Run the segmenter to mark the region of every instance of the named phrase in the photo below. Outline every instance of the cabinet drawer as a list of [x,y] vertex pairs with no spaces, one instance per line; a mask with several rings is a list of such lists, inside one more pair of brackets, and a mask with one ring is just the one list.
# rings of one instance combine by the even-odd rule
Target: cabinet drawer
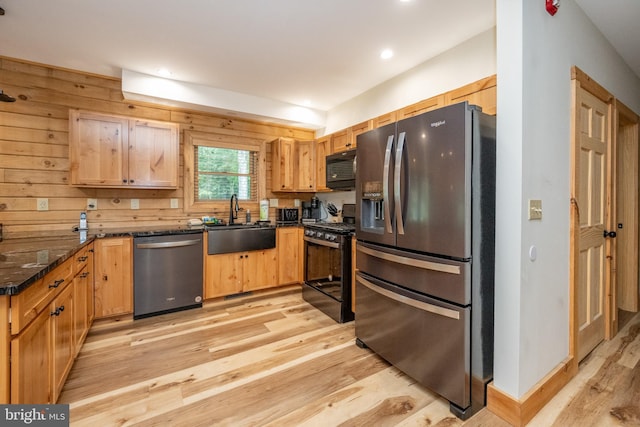
[[74,255],[73,260],[73,274],[74,276],[84,269],[88,262],[90,255],[91,255],[89,251],[91,246],[87,245],[81,249]]
[[28,288],[24,291],[11,297],[12,316],[11,325],[11,333],[15,335],[32,320],[36,317],[38,313],[45,309],[56,295],[65,287],[70,283],[73,273],[73,265],[74,259],[70,258],[65,261]]

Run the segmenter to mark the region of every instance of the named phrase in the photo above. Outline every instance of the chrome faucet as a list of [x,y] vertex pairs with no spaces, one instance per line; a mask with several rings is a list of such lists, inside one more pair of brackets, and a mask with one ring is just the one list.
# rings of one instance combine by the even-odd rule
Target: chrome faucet
[[[237,194],[233,194],[230,199],[230,210],[229,225],[235,224],[234,223],[234,219],[238,219],[238,211],[240,210],[238,202]],[[234,198],[235,200],[235,206],[234,203]]]

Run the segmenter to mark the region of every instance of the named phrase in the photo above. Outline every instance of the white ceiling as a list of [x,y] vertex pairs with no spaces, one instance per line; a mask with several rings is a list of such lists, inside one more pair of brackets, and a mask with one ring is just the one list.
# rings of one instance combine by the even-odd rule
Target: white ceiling
[[[172,71],[172,79],[285,103],[299,105],[310,99],[310,108],[326,111],[472,37],[495,26],[495,0],[415,0],[404,2],[396,0],[109,0],[0,0],[0,5],[6,12],[0,19],[0,55],[120,78],[123,69],[153,76],[163,67]],[[635,47],[640,39],[640,0],[576,0],[640,77],[640,50]],[[378,57],[383,48],[394,49],[395,56],[385,62]]]

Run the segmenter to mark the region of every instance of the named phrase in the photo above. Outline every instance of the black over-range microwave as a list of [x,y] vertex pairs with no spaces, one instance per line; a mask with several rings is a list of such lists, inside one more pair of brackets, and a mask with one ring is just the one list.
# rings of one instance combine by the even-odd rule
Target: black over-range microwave
[[350,190],[355,189],[356,165],[356,149],[355,149],[333,154],[326,157],[326,184],[328,188],[339,190]]

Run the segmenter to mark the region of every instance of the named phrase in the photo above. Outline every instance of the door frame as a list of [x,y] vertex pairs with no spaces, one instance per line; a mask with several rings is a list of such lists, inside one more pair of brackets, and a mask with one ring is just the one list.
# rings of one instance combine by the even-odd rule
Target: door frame
[[638,269],[640,245],[639,226],[638,222],[640,209],[639,181],[638,176],[640,164],[639,150],[640,126],[640,117],[616,98],[614,106],[614,118],[613,127],[616,146],[617,161],[616,166],[619,173],[616,180],[617,188],[616,196],[618,201],[615,214],[616,223],[625,226],[618,229],[618,242],[616,246],[616,297],[614,301],[615,307],[628,311],[635,312],[640,311],[640,295]]

